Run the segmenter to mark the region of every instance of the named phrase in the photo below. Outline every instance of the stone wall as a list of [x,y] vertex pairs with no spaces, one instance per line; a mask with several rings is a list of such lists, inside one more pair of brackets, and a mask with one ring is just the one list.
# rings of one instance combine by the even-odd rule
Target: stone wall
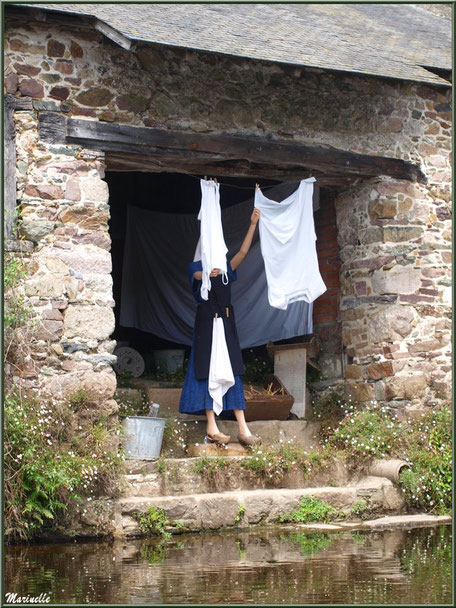
[[431,177],[429,186],[422,186],[389,180],[365,183],[340,194],[336,201],[341,263],[340,315],[342,320],[343,342],[346,358],[346,391],[356,399],[386,401],[393,405],[416,403],[434,404],[443,399],[451,399],[451,244],[449,204],[449,183],[433,183]]
[[337,194],[335,205],[341,261],[339,317],[342,327],[347,388],[356,398],[386,400],[396,403],[411,401],[432,402],[448,394],[447,382],[450,374],[450,165],[451,161],[450,90],[440,87],[256,61],[138,43],[127,52],[94,30],[9,19],[5,27],[5,91],[11,95],[32,97],[34,110],[16,112],[18,197],[23,219],[23,235],[33,243],[34,273],[26,289],[31,302],[42,315],[43,331],[35,346],[37,374],[30,382],[40,380],[57,391],[83,383],[96,387],[101,399],[110,401],[116,384],[111,365],[114,342],[109,338],[114,328],[111,270],[108,191],[104,180],[105,161],[103,153],[74,146],[54,146],[38,140],[37,118],[40,111],[52,109],[70,115],[111,122],[209,133],[226,132],[314,141],[361,153],[390,156],[422,164],[429,183],[423,186],[387,179],[363,181]]

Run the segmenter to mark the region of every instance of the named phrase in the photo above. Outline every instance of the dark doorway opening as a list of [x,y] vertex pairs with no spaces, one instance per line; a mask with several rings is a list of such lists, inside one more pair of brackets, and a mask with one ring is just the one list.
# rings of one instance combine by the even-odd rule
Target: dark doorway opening
[[[201,202],[200,176],[167,172],[159,173],[136,171],[107,171],[105,176],[109,189],[110,214],[109,229],[112,243],[111,247],[114,307],[115,319],[115,330],[111,337],[119,343],[124,342],[142,354],[149,361],[148,353],[156,349],[166,349],[185,348],[188,357],[190,347],[160,337],[133,327],[125,327],[119,324],[127,212],[128,204],[155,211],[180,214],[198,214]],[[217,178],[220,184],[221,207],[225,208],[242,202],[253,196],[256,183],[260,183],[261,187],[271,186],[279,184],[278,180],[208,176]],[[254,349],[253,355],[267,356],[265,346]]]

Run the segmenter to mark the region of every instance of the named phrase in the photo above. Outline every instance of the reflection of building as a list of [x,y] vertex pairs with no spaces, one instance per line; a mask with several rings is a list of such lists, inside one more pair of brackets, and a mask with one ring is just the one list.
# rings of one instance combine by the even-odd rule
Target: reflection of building
[[[109,402],[115,390],[115,375],[111,368],[115,325],[113,285],[120,270],[121,251],[115,242],[122,225],[122,210],[109,202],[134,190],[143,201],[167,179],[184,185],[185,173],[218,176],[242,183],[289,181],[314,174],[320,187],[320,208],[315,214],[320,266],[328,290],[314,305],[314,326],[322,341],[320,364],[327,379],[322,387],[341,383],[356,400],[431,404],[450,395],[450,151],[451,147],[450,20],[413,5],[218,5],[91,4],[6,5],[6,210],[21,204],[23,245],[37,263],[26,293],[44,319],[40,337],[53,346],[48,352],[39,344],[34,370],[23,370],[22,376],[32,385],[39,379],[54,390],[71,390],[81,382],[96,385],[101,402]],[[185,203],[176,199],[168,203],[179,210],[185,212]],[[15,230],[7,213],[10,237]]]

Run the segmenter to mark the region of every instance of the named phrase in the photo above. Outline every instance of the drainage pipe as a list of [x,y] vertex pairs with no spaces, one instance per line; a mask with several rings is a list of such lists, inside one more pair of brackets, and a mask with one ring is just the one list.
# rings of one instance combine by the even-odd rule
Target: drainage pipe
[[368,470],[369,474],[373,476],[385,477],[396,483],[398,482],[400,472],[406,468],[410,469],[410,464],[403,460],[399,459],[386,459],[384,460],[377,460],[373,461]]

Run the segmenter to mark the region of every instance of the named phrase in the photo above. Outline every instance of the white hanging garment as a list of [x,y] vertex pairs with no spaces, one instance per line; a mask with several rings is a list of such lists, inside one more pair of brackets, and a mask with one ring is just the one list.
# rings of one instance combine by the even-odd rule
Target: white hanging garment
[[268,286],[268,298],[270,305],[276,308],[286,310],[289,304],[301,300],[311,303],[327,289],[320,274],[316,249],[316,238],[313,214],[313,184],[316,180],[312,177],[301,181],[297,190],[281,202],[276,202],[264,196],[260,188],[256,188],[254,204],[261,212],[259,223],[260,244],[265,266],[265,270]]
[[220,316],[213,319],[213,326],[212,343],[208,382],[208,391],[213,400],[213,410],[216,415],[220,415],[223,408],[223,397],[230,387],[234,385],[235,381],[233,373],[226,341],[223,319]]
[[220,202],[219,188],[219,184],[213,181],[200,179],[202,194],[201,206],[198,218],[201,222],[201,232],[200,239],[196,248],[194,260],[201,259],[203,269],[202,276],[201,296],[204,300],[208,300],[208,292],[211,290],[210,273],[214,268],[219,268],[223,274],[222,279],[225,285],[228,282],[226,254],[228,250],[225,243],[222,226]]

